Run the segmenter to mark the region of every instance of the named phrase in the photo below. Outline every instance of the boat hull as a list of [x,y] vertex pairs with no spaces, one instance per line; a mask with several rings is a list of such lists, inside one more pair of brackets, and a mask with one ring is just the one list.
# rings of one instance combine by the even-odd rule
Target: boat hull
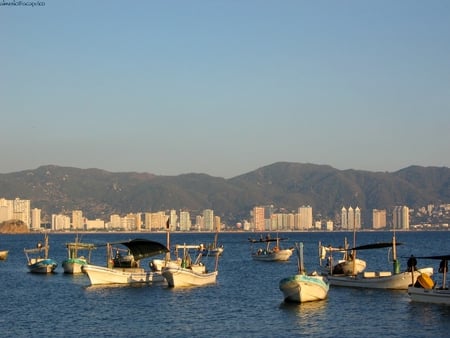
[[279,282],[279,287],[283,294],[285,302],[293,302],[300,303],[316,301],[326,299],[328,293],[329,285],[325,277],[321,276],[311,276],[299,274],[283,279]]
[[68,258],[62,262],[62,266],[64,271],[64,273],[71,274],[79,274],[83,273],[82,267],[87,264],[87,260],[86,259],[78,258]]
[[337,286],[361,288],[382,289],[403,290],[407,290],[409,285],[414,284],[422,272],[426,273],[430,276],[433,272],[433,268],[425,268],[414,272],[414,278],[411,272],[405,272],[397,274],[392,274],[389,272],[367,272],[353,276],[339,275],[331,275],[327,276],[331,286]]
[[293,249],[285,249],[274,252],[266,253],[263,252],[261,253],[253,253],[252,256],[253,259],[259,261],[288,261],[292,255],[293,253]]
[[91,285],[120,284],[140,284],[145,283],[149,284],[153,283],[164,282],[164,277],[159,273],[151,271],[147,271],[141,268],[134,268],[130,269],[122,268],[109,268],[88,264],[83,266],[83,271],[88,275]]
[[218,273],[217,271],[209,272],[197,272],[193,270],[187,268],[177,267],[167,267],[162,269],[162,274],[170,287],[180,287],[201,286],[211,284],[215,284]]
[[450,289],[427,289],[413,286],[408,288],[408,293],[412,301],[418,302],[422,302],[438,304],[443,304],[450,305]]
[[28,264],[28,268],[31,273],[38,273],[42,274],[53,273],[57,266],[57,263],[52,259],[40,259],[35,260],[32,260],[32,264]]

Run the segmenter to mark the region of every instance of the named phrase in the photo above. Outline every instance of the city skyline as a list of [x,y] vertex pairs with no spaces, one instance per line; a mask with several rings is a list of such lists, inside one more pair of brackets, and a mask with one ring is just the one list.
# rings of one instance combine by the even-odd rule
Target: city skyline
[[[154,212],[146,212],[128,213],[123,216],[116,214],[109,215],[109,221],[99,218],[92,220],[84,216],[82,210],[73,210],[69,214],[51,214],[50,231],[92,231],[105,230],[134,231],[159,231],[168,229],[182,231],[209,231],[238,230],[264,232],[271,231],[345,230],[349,231],[367,229],[379,230],[386,229],[410,230],[412,225],[415,229],[425,224],[410,224],[410,209],[406,206],[393,206],[390,210],[382,209],[372,209],[372,225],[362,227],[361,210],[357,205],[354,209],[350,204],[348,207],[344,206],[340,210],[340,219],[337,213],[335,219],[321,218],[314,214],[312,206],[306,205],[300,206],[296,211],[287,212],[284,208],[276,208],[272,205],[256,206],[250,211],[248,219],[244,219],[232,225],[222,223],[220,217],[214,214],[214,209],[204,209],[201,214],[193,215],[187,210],[178,210],[173,209]],[[46,227],[41,218],[41,209],[31,207],[31,201],[18,198],[11,200],[0,198],[0,223],[16,220],[22,221],[31,230],[42,230],[42,225]],[[450,213],[450,203],[437,206],[429,205],[416,211],[430,216],[437,209],[449,219]],[[448,223],[439,223],[438,226],[448,228]]]
[[2,52],[0,92],[0,110],[2,114],[2,158],[0,174],[33,169],[46,164],[83,168],[98,168],[113,172],[142,172],[164,175],[199,173],[228,178],[280,161],[325,164],[341,170],[349,169],[393,172],[411,165],[450,167],[450,135],[447,131],[450,122],[448,89],[450,85],[450,22],[447,17],[450,7],[447,1],[427,2],[412,0],[364,2],[351,0],[344,3],[333,1],[191,1],[156,1],[127,4],[111,1],[49,1],[40,6],[1,6],[0,13]]

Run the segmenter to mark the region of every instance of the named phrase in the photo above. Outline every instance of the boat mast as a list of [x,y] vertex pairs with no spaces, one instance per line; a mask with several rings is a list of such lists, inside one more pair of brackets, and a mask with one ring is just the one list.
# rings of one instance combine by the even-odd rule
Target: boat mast
[[45,243],[44,248],[44,256],[46,260],[48,257],[48,251],[49,247],[48,242],[48,235],[49,234],[45,233],[44,242]]
[[167,252],[165,257],[166,261],[166,262],[170,261],[170,215],[166,223],[166,246],[169,251]]
[[[392,247],[393,263],[393,269],[394,274],[396,274],[400,273],[400,269],[399,262],[397,261],[396,242],[395,234],[395,230],[394,228],[392,243],[393,249]],[[412,275],[414,275],[414,273],[412,270]],[[414,281],[414,276],[413,279]]]
[[300,274],[304,274],[305,272],[303,260],[303,242],[299,242],[301,243],[295,243],[298,259],[298,263],[297,261],[298,267],[298,273]]
[[[356,251],[354,248],[352,251],[352,261],[353,259],[352,266],[352,274],[355,275],[356,275]],[[353,248],[357,247],[356,246],[356,229],[355,222],[353,222]]]

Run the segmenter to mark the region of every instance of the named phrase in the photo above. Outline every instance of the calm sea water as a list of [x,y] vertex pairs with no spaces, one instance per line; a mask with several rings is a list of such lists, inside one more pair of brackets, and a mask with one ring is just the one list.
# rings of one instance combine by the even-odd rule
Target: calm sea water
[[[328,299],[321,302],[296,305],[284,303],[277,285],[280,279],[296,273],[296,262],[294,257],[287,263],[256,262],[251,260],[247,233],[222,233],[218,239],[226,248],[220,260],[218,282],[212,286],[184,289],[172,289],[162,285],[131,287],[91,287],[86,276],[65,275],[60,264],[66,255],[65,243],[75,240],[73,234],[50,234],[50,256],[59,262],[55,275],[37,275],[28,273],[23,249],[33,247],[42,239],[42,235],[0,235],[0,249],[10,250],[7,261],[0,262],[0,331],[2,337],[85,337],[98,336],[121,337],[293,337],[447,337],[450,330],[450,306],[412,303],[405,291],[368,290],[334,287],[330,288]],[[398,255],[402,257],[402,269],[409,255],[450,254],[450,232],[399,232],[396,239],[405,244],[398,247]],[[351,243],[354,236],[350,233],[290,233],[282,235],[290,238],[286,246],[296,241],[303,241],[306,268],[310,271],[318,268],[318,243],[341,245],[346,236]],[[95,243],[136,238],[147,238],[165,243],[165,234],[85,234],[82,241]],[[371,250],[358,254],[368,262],[367,270],[390,269],[387,250]],[[172,234],[171,243],[208,243],[213,241],[213,234]],[[357,235],[358,245],[391,240],[392,232],[362,232]],[[93,253],[93,262],[104,265],[105,252],[101,249]],[[419,261],[419,266],[433,266],[437,272],[438,262]]]

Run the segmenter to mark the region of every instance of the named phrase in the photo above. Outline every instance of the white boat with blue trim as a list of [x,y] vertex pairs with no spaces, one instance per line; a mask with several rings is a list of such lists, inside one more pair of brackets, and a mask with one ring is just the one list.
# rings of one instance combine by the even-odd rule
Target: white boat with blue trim
[[291,302],[302,303],[323,300],[327,298],[329,287],[328,281],[326,277],[320,275],[316,272],[307,275],[303,265],[303,243],[295,243],[298,260],[298,273],[292,276],[282,279],[279,283],[279,288],[283,294],[285,302]]
[[37,247],[30,249],[23,249],[27,259],[27,266],[30,272],[35,273],[45,274],[54,272],[57,266],[57,262],[55,260],[48,257],[49,251],[48,233],[44,233],[44,244],[38,241]]

